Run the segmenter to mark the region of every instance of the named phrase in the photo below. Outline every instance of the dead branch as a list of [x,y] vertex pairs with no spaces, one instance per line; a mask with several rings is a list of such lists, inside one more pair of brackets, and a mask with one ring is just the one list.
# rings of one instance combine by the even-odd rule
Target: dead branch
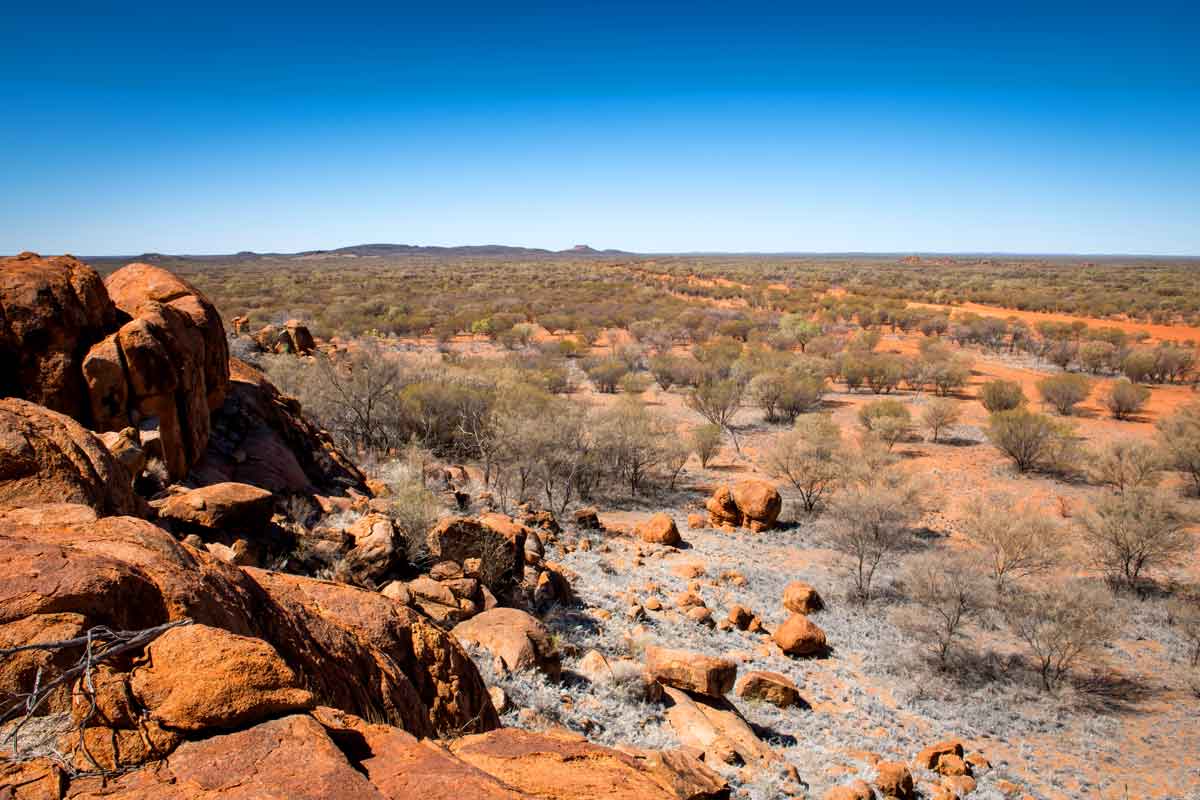
[[105,769],[95,761],[84,744],[84,731],[97,709],[93,674],[96,667],[126,654],[143,648],[160,635],[171,629],[192,624],[192,619],[185,618],[150,628],[132,631],[115,631],[106,626],[95,626],[81,636],[70,639],[35,643],[0,649],[0,661],[22,652],[37,651],[60,652],[83,647],[83,653],[76,663],[46,682],[42,667],[37,671],[31,691],[14,695],[0,711],[0,728],[12,725],[0,738],[0,743],[11,751],[6,757],[12,761],[22,761],[35,756],[22,750],[20,734],[58,687],[71,686],[78,678],[83,692],[90,700],[89,710],[75,726],[79,740],[78,748],[95,769],[86,771],[77,770],[70,760],[55,750],[51,755],[69,775],[112,775],[122,771]]

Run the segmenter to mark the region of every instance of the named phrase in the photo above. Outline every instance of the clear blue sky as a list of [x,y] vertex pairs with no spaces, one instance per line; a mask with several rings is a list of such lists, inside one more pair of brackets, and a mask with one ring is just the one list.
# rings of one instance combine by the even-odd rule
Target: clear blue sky
[[181,253],[316,249],[366,242],[433,244],[501,243],[560,248],[580,243],[642,251],[976,251],[1200,254],[1200,2],[1079,3],[854,3],[854,14],[829,15],[836,4],[730,2],[549,4],[386,3],[341,3],[266,5],[209,3],[9,3],[0,21],[0,252]]

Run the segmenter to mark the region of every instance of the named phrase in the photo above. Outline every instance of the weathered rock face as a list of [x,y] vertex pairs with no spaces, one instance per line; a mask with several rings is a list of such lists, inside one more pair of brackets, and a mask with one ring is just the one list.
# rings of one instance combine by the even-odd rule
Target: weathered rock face
[[729,529],[743,527],[756,531],[768,530],[774,527],[782,507],[782,498],[774,486],[767,482],[755,479],[747,479],[736,484],[731,488],[727,486],[719,486],[707,500],[705,506],[708,512],[710,526]]
[[253,336],[254,342],[262,352],[281,354],[310,355],[316,350],[316,343],[308,328],[298,320],[288,320],[282,327],[274,324],[269,324],[258,330]]
[[161,458],[171,478],[178,479],[203,455],[211,426],[210,414],[222,405],[229,382],[228,351],[223,324],[214,306],[190,284],[165,270],[146,264],[131,264],[111,274],[105,281],[108,294],[120,315],[129,320],[114,333],[91,348],[81,364],[91,403],[92,421],[98,430],[121,430],[132,423],[148,434],[143,439],[151,453]]
[[146,665],[135,666],[130,683],[132,694],[151,717],[165,728],[178,731],[198,732],[211,728],[234,728],[289,712],[308,710],[315,704],[312,694],[300,686],[297,675],[283,660],[271,645],[260,639],[236,635],[224,630],[203,625],[190,625],[169,630],[146,647]]
[[[188,616],[197,623],[268,643],[317,701],[352,712],[375,715],[421,736],[492,728],[499,723],[478,671],[452,637],[378,593],[301,577],[230,566],[175,541],[170,535],[150,523],[125,517],[110,517],[88,522],[76,514],[77,522],[43,524],[23,513],[0,515],[0,632],[0,640],[17,636],[12,626],[20,626],[26,640],[34,639],[41,624],[83,628],[101,624],[117,629],[139,630]],[[18,674],[1,676],[0,695],[29,688]]]
[[695,759],[679,753],[640,751],[618,751],[591,744],[571,734],[535,734],[515,729],[506,728],[486,734],[464,737],[451,744],[451,752],[464,761],[515,788],[524,796],[556,800],[582,800],[603,796],[612,800],[713,800],[728,797],[728,787],[714,772]]
[[0,259],[0,396],[20,397],[89,424],[91,406],[80,366],[89,348],[108,334],[115,326],[116,314],[103,282],[94,270],[71,256],[43,258],[31,253],[24,253],[14,258]]
[[118,514],[139,514],[143,506],[133,492],[130,475],[96,436],[68,416],[17,398],[0,398],[0,508],[66,502],[87,505],[101,515]]
[[[263,722],[247,729],[184,743],[160,763],[110,779],[88,778],[72,781],[65,795],[73,800],[158,798],[164,800],[257,800],[262,797],[295,800],[462,800],[586,800],[600,796],[617,800],[717,800],[728,797],[728,787],[717,774],[692,757],[678,752],[619,751],[591,744],[568,734],[536,734],[509,729],[461,738],[448,749],[432,741],[420,741],[405,732],[322,707],[308,714],[294,714]],[[44,761],[22,770],[21,782],[42,780],[48,797],[58,797],[65,781],[54,773],[53,766]]]
[[296,401],[283,395],[257,370],[234,357],[230,362],[230,384],[224,404],[212,416],[212,430],[206,455],[193,469],[193,475],[205,483],[232,481],[249,484],[274,492],[316,492],[323,494],[368,493],[364,475],[334,444],[330,436],[307,421]]

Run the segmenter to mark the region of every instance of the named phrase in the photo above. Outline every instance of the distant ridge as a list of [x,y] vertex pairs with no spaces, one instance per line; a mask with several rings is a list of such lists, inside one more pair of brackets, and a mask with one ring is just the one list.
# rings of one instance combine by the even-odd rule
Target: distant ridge
[[91,261],[119,261],[123,263],[138,261],[159,264],[168,264],[175,261],[248,261],[264,259],[375,258],[391,258],[409,256],[513,257],[541,258],[550,257],[623,257],[636,254],[615,249],[598,250],[586,245],[576,245],[571,248],[557,251],[546,249],[492,244],[453,246],[427,246],[386,243],[369,243],[324,250],[312,250],[290,253],[242,251],[232,254],[212,254],[198,255],[151,252],[128,256],[104,256],[84,257]]

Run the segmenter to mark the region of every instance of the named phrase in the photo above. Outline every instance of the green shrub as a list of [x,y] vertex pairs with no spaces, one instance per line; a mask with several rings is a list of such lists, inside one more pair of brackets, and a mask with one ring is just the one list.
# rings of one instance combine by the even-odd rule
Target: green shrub
[[1104,399],[1104,403],[1114,419],[1124,420],[1141,410],[1149,399],[1151,392],[1149,388],[1136,384],[1125,378],[1120,378],[1111,385]]
[[1043,401],[1054,407],[1058,413],[1064,416],[1069,416],[1073,413],[1074,407],[1087,398],[1091,391],[1092,385],[1091,381],[1083,375],[1072,373],[1062,373],[1044,378],[1038,381],[1037,388],[1042,397]]
[[1014,381],[995,379],[985,383],[980,387],[979,398],[985,409],[991,413],[995,413],[1012,410],[1022,406],[1027,402],[1020,384]]

